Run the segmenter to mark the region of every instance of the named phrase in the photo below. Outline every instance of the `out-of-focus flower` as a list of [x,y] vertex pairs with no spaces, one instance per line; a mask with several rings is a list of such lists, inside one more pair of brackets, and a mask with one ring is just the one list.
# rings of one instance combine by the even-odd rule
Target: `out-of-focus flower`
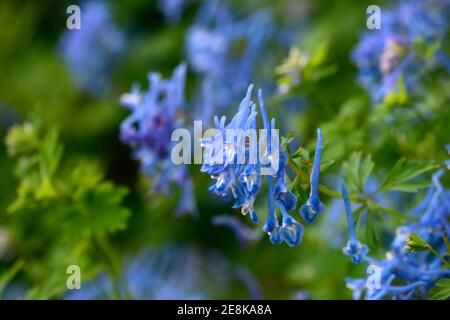
[[310,300],[311,298],[311,297],[310,293],[306,290],[298,290],[294,292],[293,296],[293,300]]
[[[258,147],[252,146],[253,141],[236,140],[232,141],[225,140],[226,133],[229,129],[245,132],[249,129],[257,129],[257,117],[256,106],[251,100],[253,85],[249,85],[246,96],[240,104],[238,113],[233,117],[229,124],[225,126],[226,116],[220,119],[216,116],[214,120],[216,127],[221,134],[202,140],[202,145],[205,149],[206,157],[201,171],[208,173],[216,182],[208,189],[227,200],[235,200],[234,208],[240,208],[243,215],[249,214],[253,222],[258,223],[258,216],[254,207],[254,203],[261,190],[263,177],[260,171],[268,166],[273,169],[273,173],[265,176],[268,186],[268,211],[263,231],[268,234],[272,243],[277,244],[285,242],[290,246],[300,245],[304,232],[304,227],[291,216],[288,211],[296,210],[297,198],[287,187],[285,176],[285,171],[287,163],[287,155],[272,144],[272,137],[275,142],[279,140],[278,134],[275,128],[275,118],[270,123],[267,115],[261,89],[258,93],[259,103],[267,139],[263,140],[265,144],[261,152],[261,138],[258,143]],[[245,155],[246,160],[255,148],[260,150],[258,160],[254,163],[248,160],[243,163],[238,162],[239,154]],[[320,162],[320,154],[318,154],[311,180],[315,186],[318,181],[318,173]],[[272,160],[278,159],[278,168],[274,169]],[[276,208],[280,211],[282,218],[281,221],[276,213]],[[321,150],[321,134],[318,143]],[[316,195],[313,190],[312,194]]]
[[249,245],[253,242],[259,241],[261,237],[261,233],[257,230],[252,229],[247,226],[241,221],[240,221],[238,217],[229,215],[217,215],[212,218],[212,223],[217,226],[228,226],[234,233],[238,242],[239,242],[240,246],[245,247]]
[[104,92],[108,85],[108,78],[112,69],[111,67],[125,47],[125,38],[122,32],[114,23],[112,17],[111,10],[107,2],[95,0],[83,3],[80,7],[81,11],[81,29],[67,30],[62,37],[59,48],[60,55],[70,70],[78,87],[94,95]]
[[143,250],[136,256],[124,263],[122,275],[114,285],[111,278],[105,275],[101,275],[95,280],[82,285],[80,290],[76,290],[69,292],[65,299],[101,299],[110,298],[120,294],[121,298],[166,300],[179,299],[210,299],[227,292],[233,280],[233,266],[222,256],[215,252],[204,252],[192,247],[175,245],[171,244],[158,249],[151,249]]
[[426,206],[419,205],[421,212],[419,221],[399,227],[391,244],[390,250],[386,255],[386,259],[380,261],[367,256],[364,260],[379,269],[379,286],[368,287],[368,279],[346,279],[347,286],[353,290],[355,300],[360,298],[371,299],[407,299],[426,298],[429,291],[439,279],[450,276],[450,270],[444,268],[441,259],[428,250],[417,252],[410,252],[405,250],[410,234],[414,233],[435,250],[437,254],[442,254],[446,249],[443,236],[450,231],[448,220],[450,216],[450,191],[445,189],[439,181],[439,177],[443,174],[443,170],[439,170],[433,177],[432,195],[430,200],[426,196]]
[[[359,43],[352,53],[352,58],[360,70],[358,80],[369,93],[375,103],[381,102],[391,92],[398,92],[399,81],[403,81],[408,92],[413,92],[416,88],[419,80],[418,75],[423,72],[422,68],[429,70],[439,66],[449,69],[448,58],[438,46],[445,38],[448,27],[450,5],[449,1],[417,1],[405,0],[392,10],[382,10],[382,28],[378,30],[372,30],[363,34]],[[430,54],[420,53],[420,47],[437,48]]]
[[188,60],[194,71],[200,74],[211,82],[215,92],[214,99],[215,104],[219,107],[229,106],[235,99],[239,97],[241,88],[247,85],[254,77],[254,70],[255,64],[270,36],[274,30],[273,20],[269,12],[265,10],[259,10],[240,20],[233,16],[223,1],[217,0],[205,1],[198,14],[195,23],[188,29],[186,39],[186,51]]
[[159,0],[158,3],[158,7],[160,10],[164,15],[167,21],[172,24],[178,23],[184,10],[193,0]]
[[236,275],[241,282],[245,285],[247,289],[249,294],[248,295],[249,299],[258,300],[260,300],[264,298],[261,286],[259,282],[256,277],[252,274],[248,267],[242,265],[236,268]]
[[140,162],[142,171],[146,176],[154,178],[154,192],[169,193],[170,183],[179,186],[182,193],[177,212],[182,213],[194,213],[196,209],[193,194],[193,186],[187,167],[183,165],[175,165],[170,157],[172,147],[171,136],[173,130],[181,126],[185,120],[181,116],[181,111],[185,106],[184,91],[186,71],[186,65],[182,64],[175,69],[171,78],[166,80],[162,79],[158,73],[150,72],[149,77],[149,89],[142,93],[139,88],[135,86],[130,93],[122,94],[121,103],[132,112],[120,125],[120,137],[122,141],[133,149],[133,155]]
[[283,64],[279,65],[276,69],[277,74],[284,76],[283,81],[278,88],[279,93],[282,94],[289,92],[292,86],[298,85],[301,81],[301,72],[307,64],[309,58],[306,54],[302,52],[296,47],[292,47],[289,51],[289,55]]

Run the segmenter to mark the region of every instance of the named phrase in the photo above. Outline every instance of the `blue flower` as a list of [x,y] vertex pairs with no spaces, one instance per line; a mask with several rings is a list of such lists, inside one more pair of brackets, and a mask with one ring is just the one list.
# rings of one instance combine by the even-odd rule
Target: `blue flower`
[[141,170],[146,176],[154,178],[154,184],[153,191],[157,192],[170,193],[169,186],[173,184],[180,187],[181,193],[181,200],[176,210],[179,214],[196,212],[196,206],[194,200],[192,182],[187,167],[182,165],[175,165],[170,156],[172,146],[171,135],[174,130],[183,124],[183,120],[180,116],[185,107],[184,92],[186,69],[186,65],[182,64],[174,70],[171,79],[165,80],[157,73],[149,73],[149,80],[150,84],[147,92],[143,92],[135,85],[131,92],[122,95],[121,100],[122,104],[131,111],[130,115],[122,121],[120,128],[120,139],[132,148],[134,158],[140,162]]
[[448,1],[402,1],[394,10],[384,10],[382,14],[382,29],[369,31],[362,35],[359,43],[352,53],[352,58],[359,69],[358,79],[361,84],[369,93],[375,103],[381,102],[388,93],[397,91],[399,82],[402,78],[408,92],[416,91],[419,80],[417,75],[421,69],[430,70],[439,66],[450,70],[447,55],[441,50],[436,50],[431,62],[424,61],[424,57],[417,49],[417,44],[424,41],[427,46],[432,46],[445,40],[446,30],[448,30],[448,18],[446,14],[450,10]]
[[[256,164],[249,161],[242,163],[237,161],[239,154],[245,154],[247,160],[252,149],[251,145],[246,143],[239,137],[234,141],[225,141],[226,131],[232,129],[244,130],[251,129],[257,129],[256,119],[257,115],[256,106],[251,100],[253,85],[250,85],[237,113],[232,119],[229,124],[225,126],[226,116],[220,119],[216,116],[214,120],[216,127],[220,134],[202,140],[202,145],[205,149],[206,156],[201,170],[210,175],[216,182],[208,189],[227,200],[235,200],[233,208],[240,208],[243,215],[250,214],[251,220],[257,224],[258,216],[254,207],[254,203],[262,188],[263,175],[268,185],[268,211],[263,231],[268,234],[271,242],[275,244],[285,242],[290,246],[300,245],[304,232],[304,227],[291,216],[288,212],[296,209],[297,198],[288,188],[285,178],[285,173],[287,162],[287,156],[279,150],[278,145],[271,145],[279,140],[278,134],[275,128],[275,119],[269,122],[263,99],[262,90],[258,91],[259,104],[264,126],[267,133],[266,138],[259,141],[258,149],[260,153]],[[273,159],[278,159],[278,169],[273,166]],[[263,169],[269,170],[270,174],[261,174]],[[281,214],[281,220],[277,214],[278,210]]]
[[242,87],[246,86],[255,77],[255,67],[257,59],[264,51],[264,47],[275,28],[271,14],[266,10],[259,10],[242,19],[235,18],[230,11],[224,1],[217,0],[205,1],[199,11],[195,22],[187,31],[185,48],[188,60],[194,71],[210,81],[215,92],[214,99],[215,105],[219,107],[227,107],[240,96]]
[[310,195],[306,203],[302,205],[300,209],[300,213],[304,220],[308,222],[312,222],[318,214],[319,214],[323,211],[324,207],[323,203],[320,201],[318,193],[319,176],[320,168],[321,155],[323,150],[322,135],[320,128],[317,130],[318,134],[318,139],[316,145],[316,149],[312,171],[310,178],[310,184],[311,186]]
[[[242,207],[241,212],[245,215],[249,213],[254,222],[258,221],[257,214],[253,207],[254,201],[261,188],[260,166],[256,164],[236,164],[239,150],[243,144],[239,141],[234,142],[225,140],[226,134],[226,130],[230,129],[241,130],[245,131],[250,128],[256,128],[256,106],[250,101],[253,85],[250,85],[245,98],[241,102],[238,113],[233,118],[229,124],[225,126],[226,117],[222,117],[219,122],[218,116],[214,117],[214,121],[217,128],[221,132],[221,136],[202,140],[202,145],[205,149],[207,156],[202,166],[201,171],[210,174],[216,182],[208,189],[211,191],[227,199],[234,197],[236,201],[233,207],[235,208]],[[248,149],[243,152],[248,154]]]
[[358,298],[364,294],[364,299],[408,299],[427,298],[429,291],[439,279],[450,276],[450,270],[442,268],[442,261],[429,251],[417,252],[409,252],[404,250],[409,234],[414,232],[441,254],[447,250],[443,238],[444,234],[450,231],[448,220],[450,216],[450,191],[443,187],[439,180],[444,171],[440,169],[433,177],[433,185],[430,189],[431,195],[427,195],[425,201],[413,210],[415,215],[419,215],[419,220],[399,227],[390,246],[390,250],[386,255],[386,259],[380,261],[368,256],[362,259],[379,269],[379,287],[369,288],[366,283],[367,279],[352,279],[349,286],[354,292],[354,298]]
[[59,52],[62,58],[69,68],[73,76],[78,87],[94,95],[104,92],[108,85],[108,77],[112,69],[111,67],[125,47],[125,38],[122,32],[113,22],[110,8],[107,2],[99,1],[90,1],[81,4],[81,29],[67,30],[62,36],[59,48]]
[[351,257],[352,263],[359,263],[363,262],[365,258],[369,251],[368,247],[360,243],[357,239],[356,233],[354,227],[354,222],[349,199],[348,192],[346,187],[345,182],[342,182],[341,189],[343,199],[345,206],[346,213],[348,226],[349,230],[349,240],[346,245],[343,249],[344,254]]
[[168,22],[172,24],[178,23],[185,8],[192,0],[159,0],[158,3],[158,7],[160,10],[164,15],[167,21]]
[[225,215],[217,215],[212,218],[212,223],[217,226],[228,226],[234,233],[241,247],[245,247],[254,242],[258,241],[261,237],[261,233],[254,230],[248,227],[235,216]]

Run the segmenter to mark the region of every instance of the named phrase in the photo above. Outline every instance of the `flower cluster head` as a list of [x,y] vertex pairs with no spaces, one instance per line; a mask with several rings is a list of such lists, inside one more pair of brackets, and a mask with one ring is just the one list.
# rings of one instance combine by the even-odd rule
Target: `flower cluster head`
[[186,107],[184,96],[184,92],[186,72],[186,64],[181,64],[174,71],[171,78],[166,80],[162,78],[160,74],[152,72],[148,74],[149,82],[149,89],[143,92],[135,85],[131,92],[122,95],[121,100],[122,104],[131,111],[130,115],[122,121],[120,128],[120,140],[132,148],[135,159],[139,160],[142,172],[149,177],[155,177],[154,191],[158,192],[169,193],[169,187],[171,183],[181,187],[181,200],[177,209],[179,213],[187,212],[191,213],[195,211],[195,204],[193,198],[193,186],[188,170],[186,166],[178,166],[173,163],[171,157],[171,135],[173,130],[181,126],[185,120],[181,117],[182,110]]
[[[450,270],[443,268],[442,259],[429,250],[419,250],[412,252],[405,250],[410,244],[409,238],[414,234],[420,237],[425,245],[434,249],[438,255],[442,255],[446,250],[444,238],[450,231],[449,221],[450,215],[450,191],[445,189],[439,181],[439,177],[443,174],[443,169],[433,175],[433,185],[421,204],[416,208],[420,208],[419,220],[399,227],[384,260],[380,261],[367,256],[363,260],[371,264],[368,267],[378,271],[378,286],[371,284],[370,279],[346,279],[347,286],[352,289],[354,300],[363,297],[367,299],[409,299],[426,298],[429,291],[439,279],[450,276]],[[415,215],[417,210],[413,210]]]
[[[255,200],[262,190],[263,176],[267,182],[268,188],[268,211],[263,231],[268,234],[272,243],[277,244],[285,242],[290,246],[300,245],[304,232],[304,226],[294,219],[289,213],[297,208],[297,198],[289,189],[286,182],[286,176],[287,155],[280,150],[278,131],[275,126],[275,119],[269,122],[263,99],[262,90],[258,92],[259,105],[265,130],[260,131],[260,140],[252,139],[251,133],[257,130],[257,111],[256,106],[251,100],[253,85],[250,85],[237,113],[227,125],[226,118],[213,117],[218,132],[210,137],[202,139],[201,145],[205,150],[205,158],[202,167],[202,172],[208,173],[216,182],[208,189],[227,200],[235,200],[233,208],[240,208],[243,215],[249,215],[253,223],[258,223],[258,215],[254,207]],[[316,204],[317,194],[313,192],[309,202]],[[313,171],[318,175],[311,180],[318,183],[318,176],[319,164]],[[276,213],[277,209],[281,214],[281,220]],[[228,134],[238,132],[244,134]]]
[[108,78],[113,63],[125,48],[125,38],[122,32],[114,23],[112,19],[111,9],[106,1],[99,1],[95,0],[86,2],[81,5],[81,29],[67,30],[62,37],[59,50],[62,58],[69,68],[73,76],[77,86],[93,95],[97,95],[105,90],[108,85]]
[[204,2],[198,13],[195,23],[189,28],[186,38],[186,51],[189,62],[193,70],[211,81],[215,92],[215,105],[221,107],[228,106],[235,98],[239,97],[241,88],[247,85],[253,77],[255,63],[274,29],[272,17],[267,10],[258,10],[244,19],[238,19],[233,16],[223,0],[213,0]]
[[[372,99],[376,103],[382,102],[388,94],[399,90],[399,82],[403,81],[407,91],[411,93],[416,90],[419,81],[418,75],[423,68],[430,70],[438,66],[442,66],[450,71],[450,60],[438,46],[445,39],[448,28],[450,5],[449,1],[421,1],[403,0],[397,7],[390,11],[383,9],[381,19],[382,25],[380,30],[371,30],[363,34],[358,45],[352,53],[352,58],[359,69],[359,82],[369,93]],[[420,47],[438,48],[432,54],[432,58],[427,60]]]

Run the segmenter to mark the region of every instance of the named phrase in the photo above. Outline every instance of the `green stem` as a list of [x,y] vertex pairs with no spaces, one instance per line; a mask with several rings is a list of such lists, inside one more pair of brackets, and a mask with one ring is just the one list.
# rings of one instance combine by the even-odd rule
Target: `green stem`
[[449,264],[434,248],[430,245],[429,244],[429,248],[432,253],[437,257],[438,257],[443,264],[444,266],[448,266]]
[[113,298],[117,299],[121,299],[121,293],[119,285],[120,278],[121,272],[121,265],[120,260],[111,244],[108,239],[100,237],[96,237],[96,241],[104,254],[107,261],[108,266],[110,270],[111,277],[113,290],[114,293]]

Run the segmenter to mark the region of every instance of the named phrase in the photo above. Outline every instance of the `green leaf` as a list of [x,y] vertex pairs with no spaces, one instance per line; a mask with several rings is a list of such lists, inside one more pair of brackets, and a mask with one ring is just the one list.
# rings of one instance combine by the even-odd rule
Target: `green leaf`
[[5,141],[10,156],[24,156],[36,151],[39,147],[40,143],[38,133],[38,125],[34,123],[26,122],[26,123],[12,127],[8,132]]
[[400,75],[397,82],[397,86],[396,90],[394,89],[387,94],[384,98],[383,103],[382,103],[384,108],[390,108],[396,105],[404,106],[405,105],[409,102],[409,97],[404,80],[403,76],[401,75]]
[[376,211],[378,211],[384,214],[386,214],[398,220],[398,221],[402,221],[406,219],[411,219],[411,217],[407,217],[401,213],[395,210],[390,208],[386,208],[380,205],[376,202],[371,200],[368,201],[368,206],[371,210]]
[[450,298],[450,279],[440,279],[430,291],[429,298],[432,300],[445,300]]
[[360,184],[363,189],[374,167],[374,163],[370,154],[368,154],[364,159],[362,163],[361,163],[359,175],[360,177]]
[[286,135],[282,137],[281,142],[282,149],[285,150],[290,154],[289,144],[291,143],[294,137],[294,133],[290,131],[286,133]]
[[450,242],[447,234],[445,233],[444,232],[443,238],[447,251],[447,253],[450,253]]
[[395,185],[390,188],[391,191],[412,192],[416,192],[420,189],[427,188],[431,186],[433,182],[427,181],[421,181],[419,182],[414,182],[399,184]]
[[420,182],[410,182],[410,180],[416,177],[421,174],[435,169],[439,167],[434,161],[429,161],[407,160],[404,158],[400,158],[396,163],[389,173],[385,180],[382,184],[380,189],[384,191],[389,190],[412,190],[428,186],[426,183]]
[[410,233],[408,236],[404,250],[410,252],[420,252],[427,251],[431,249],[431,246],[426,242],[418,235],[415,233]]
[[374,167],[374,163],[370,154],[363,158],[362,157],[362,152],[358,151],[352,153],[349,158],[348,161],[344,162],[343,167],[344,176],[349,186],[349,189],[353,192],[364,193],[364,188],[367,181]]
[[121,207],[124,198],[128,193],[128,188],[121,186],[117,186],[110,182],[106,181],[102,181],[102,176],[99,172],[97,166],[85,161],[80,161],[75,164],[75,169],[71,172],[69,177],[70,183],[68,187],[72,190],[71,195],[76,206],[75,211],[77,213],[70,217],[72,223],[80,228],[87,228],[95,234],[101,236],[107,233],[111,233],[124,228],[129,213],[128,209]]
[[335,163],[335,160],[329,160],[325,161],[321,161],[320,166],[320,172],[326,171],[331,165]]

